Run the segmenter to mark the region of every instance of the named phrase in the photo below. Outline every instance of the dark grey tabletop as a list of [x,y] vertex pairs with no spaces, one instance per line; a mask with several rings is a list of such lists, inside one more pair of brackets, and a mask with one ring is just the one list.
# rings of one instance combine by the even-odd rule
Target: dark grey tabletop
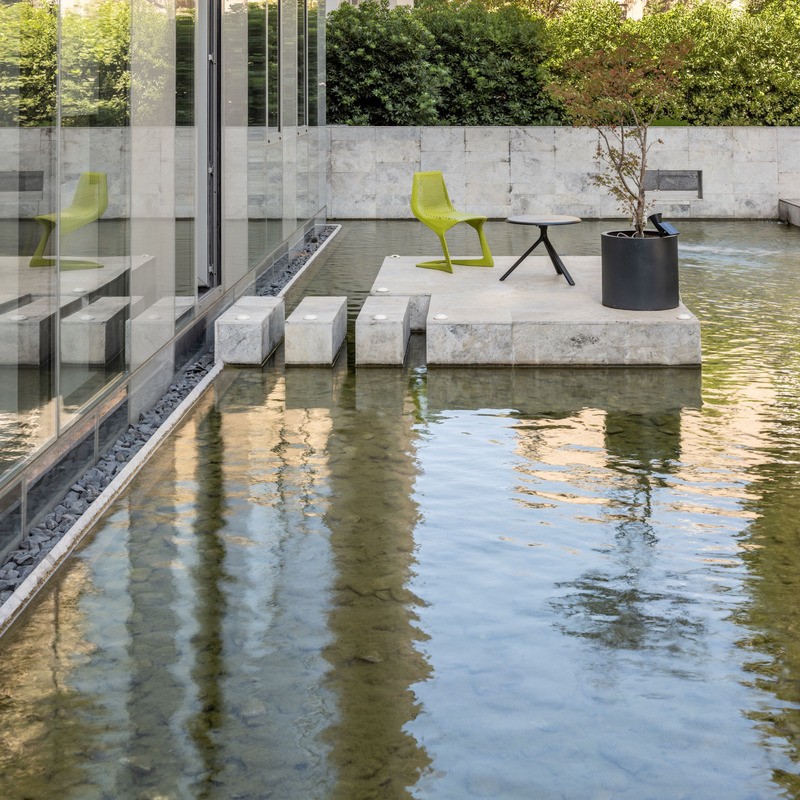
[[581,218],[565,215],[553,215],[543,214],[541,215],[519,215],[508,217],[506,221],[513,224],[549,226],[575,224],[582,222]]

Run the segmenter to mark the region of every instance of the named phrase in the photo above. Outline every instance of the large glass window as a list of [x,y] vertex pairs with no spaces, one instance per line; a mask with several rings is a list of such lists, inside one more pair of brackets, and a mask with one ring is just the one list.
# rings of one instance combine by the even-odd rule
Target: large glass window
[[267,126],[274,131],[280,129],[281,124],[280,119],[281,54],[280,39],[280,5],[279,0],[268,0],[267,5]]
[[54,226],[43,268],[57,273],[60,302],[59,350],[59,389],[61,397],[62,428],[109,383],[123,374],[126,367],[126,324],[130,317],[130,212],[129,197],[131,5],[125,0],[87,0],[80,4],[61,5],[59,80],[61,123],[58,153],[58,208],[52,208]]
[[248,6],[248,82],[247,183],[248,248],[247,261],[249,268],[257,268],[268,260],[270,254],[282,241],[282,215],[283,145],[279,130],[280,109],[279,105],[280,89],[279,73],[280,55],[279,41],[280,7],[277,0],[252,0]]
[[58,272],[52,260],[52,215],[58,206],[56,67],[58,27],[57,8],[52,4],[21,1],[0,3],[0,475],[7,472],[56,435],[57,425],[56,329],[58,318]]
[[308,72],[309,68],[308,53],[308,0],[297,0],[297,125],[302,126],[308,124]]
[[254,0],[202,3],[197,0],[0,0],[0,490],[7,485],[12,472],[58,436],[79,431],[73,424],[131,377],[131,396],[154,375],[165,376],[175,331],[191,318],[207,289],[214,297],[271,262],[319,210],[321,165],[319,133],[305,128],[319,124],[318,71],[322,59],[317,0]]

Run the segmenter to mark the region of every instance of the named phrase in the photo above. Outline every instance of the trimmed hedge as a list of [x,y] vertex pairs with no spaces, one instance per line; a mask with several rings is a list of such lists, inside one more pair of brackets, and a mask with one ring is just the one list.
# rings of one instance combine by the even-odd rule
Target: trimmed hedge
[[[356,8],[346,5],[328,16],[328,118],[330,123],[388,125],[534,125],[563,124],[567,117],[543,88],[549,83],[569,83],[571,77],[563,65],[574,58],[613,45],[624,30],[648,41],[657,50],[688,39],[694,44],[682,70],[680,92],[666,116],[693,125],[799,125],[800,117],[800,0],[752,0],[747,12],[733,10],[722,0],[700,0],[647,14],[641,21],[623,20],[616,0],[571,0],[562,13],[547,19],[524,10],[522,5],[499,5],[489,0],[419,0],[416,9],[393,9],[370,0]],[[415,21],[432,36],[432,42],[417,28],[418,40],[429,44],[415,52],[414,70],[426,79],[410,85],[403,80],[409,66],[404,51],[393,54],[383,50],[376,57],[362,43],[382,38],[384,29],[369,30],[377,18],[385,28],[401,18],[408,27]],[[402,116],[384,102],[385,90],[374,93],[370,87],[395,85],[395,74],[403,88],[420,96],[404,96]],[[380,78],[373,72],[379,62]],[[416,105],[425,113],[412,112]]]

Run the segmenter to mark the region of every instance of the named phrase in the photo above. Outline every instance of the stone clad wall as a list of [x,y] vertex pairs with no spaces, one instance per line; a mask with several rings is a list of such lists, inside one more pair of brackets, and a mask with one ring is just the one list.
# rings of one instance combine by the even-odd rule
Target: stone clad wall
[[[363,127],[329,126],[328,214],[331,219],[410,218],[409,200],[412,175],[417,170],[442,170],[455,206],[497,219],[524,213],[564,213],[589,218],[611,218],[621,216],[614,203],[589,178],[598,170],[593,158],[598,136],[592,129],[561,127]],[[702,171],[702,191],[664,191],[651,193],[659,211],[672,218],[778,218],[778,198],[797,196],[800,185],[800,128],[734,127],[668,127],[653,130],[663,144],[654,144],[648,165],[653,170]]]

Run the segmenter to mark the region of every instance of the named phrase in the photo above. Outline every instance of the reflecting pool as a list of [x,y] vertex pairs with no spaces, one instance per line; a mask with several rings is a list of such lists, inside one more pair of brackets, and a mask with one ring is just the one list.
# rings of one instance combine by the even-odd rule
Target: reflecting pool
[[[111,509],[94,534],[2,642],[0,762],[3,798],[271,798],[291,800],[592,798],[726,800],[800,797],[800,338],[800,232],[772,223],[681,223],[682,298],[703,322],[704,369],[425,369],[423,339],[415,336],[404,369],[354,369],[343,356],[332,369],[284,367],[280,352],[261,369],[227,370]],[[349,223],[304,281],[303,292],[348,294],[353,318],[385,253],[408,252],[419,227],[399,223]],[[555,244],[565,254],[596,253],[599,224],[583,224]],[[487,231],[496,252],[521,252],[526,245],[500,222]]]

